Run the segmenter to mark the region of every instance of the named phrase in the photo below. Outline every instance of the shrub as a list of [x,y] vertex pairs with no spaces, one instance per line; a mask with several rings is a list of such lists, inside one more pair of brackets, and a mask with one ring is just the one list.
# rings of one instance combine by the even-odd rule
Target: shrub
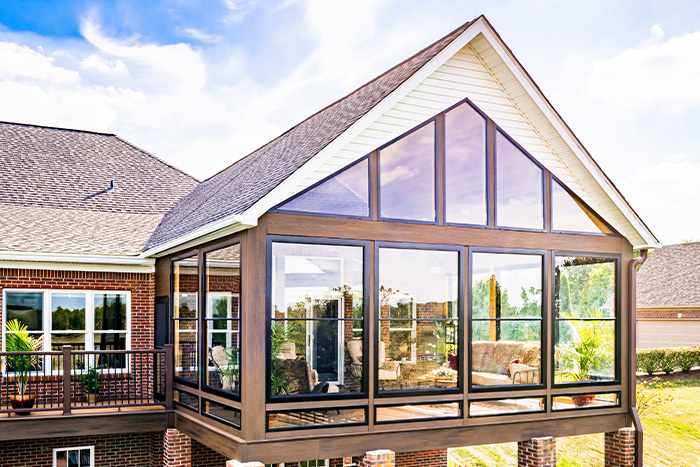
[[668,390],[673,387],[673,384],[669,382],[660,383],[658,376],[651,382],[641,382],[637,384],[636,393],[636,397],[638,412],[640,416],[650,411],[654,411],[659,406],[673,400],[673,391]]
[[663,357],[663,349],[643,349],[637,351],[637,368],[645,372],[649,375],[651,375],[655,372],[660,370]]
[[680,368],[679,361],[679,353],[678,349],[669,348],[671,349],[662,349],[662,355],[660,365],[661,370],[665,373],[668,374],[672,373],[676,368]]
[[677,349],[677,362],[678,366],[682,371],[687,373],[689,370],[698,364],[698,355],[700,352],[696,349],[698,348],[686,347]]

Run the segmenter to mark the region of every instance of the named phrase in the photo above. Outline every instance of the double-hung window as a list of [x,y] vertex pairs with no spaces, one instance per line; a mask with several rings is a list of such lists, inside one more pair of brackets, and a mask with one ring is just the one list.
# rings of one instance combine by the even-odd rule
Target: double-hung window
[[[19,321],[33,337],[43,338],[43,351],[60,351],[64,345],[71,345],[74,350],[130,350],[130,293],[123,291],[26,290],[27,289],[5,289],[3,299],[3,336],[7,335],[7,322],[14,320]],[[125,368],[126,362],[122,355],[114,358],[105,358],[100,361],[100,366],[112,368]],[[3,350],[6,339],[3,338]]]

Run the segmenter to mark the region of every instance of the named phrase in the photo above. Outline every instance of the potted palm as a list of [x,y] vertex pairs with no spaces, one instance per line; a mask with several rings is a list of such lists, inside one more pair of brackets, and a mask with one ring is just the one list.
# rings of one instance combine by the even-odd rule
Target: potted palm
[[[6,355],[6,369],[8,373],[8,380],[14,381],[17,393],[9,396],[13,409],[29,409],[33,407],[37,395],[29,393],[29,387],[31,371],[39,369],[40,363],[39,355]],[[6,352],[40,352],[43,347],[43,337],[37,338],[29,334],[26,325],[15,319],[6,323],[5,348]],[[29,415],[29,411],[18,412],[18,415]]]
[[[609,325],[609,321],[603,320],[603,312],[598,309],[593,309],[584,314],[583,319],[570,313],[562,313],[562,317],[566,319],[573,329],[570,342],[557,345],[557,357],[560,368],[565,368],[561,372],[562,380],[570,382],[581,382],[594,380],[594,373],[607,372],[614,360],[614,330]],[[572,396],[572,401],[576,407],[591,405],[595,399],[595,395]]]
[[80,383],[87,400],[90,405],[95,405],[102,383],[102,382],[99,378],[100,373],[96,367],[88,365],[87,369],[81,374]]

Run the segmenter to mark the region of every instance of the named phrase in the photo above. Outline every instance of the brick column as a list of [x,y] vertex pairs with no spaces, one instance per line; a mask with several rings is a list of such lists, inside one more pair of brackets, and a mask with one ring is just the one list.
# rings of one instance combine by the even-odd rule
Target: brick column
[[373,451],[368,451],[360,463],[359,467],[395,467],[395,453],[390,450],[375,450]]
[[632,428],[622,428],[615,432],[605,433],[605,467],[635,467],[635,430]]
[[175,429],[167,429],[164,436],[163,451],[163,467],[191,467],[191,438]]
[[556,440],[552,437],[542,437],[518,442],[518,467],[556,467],[557,458],[556,457]]

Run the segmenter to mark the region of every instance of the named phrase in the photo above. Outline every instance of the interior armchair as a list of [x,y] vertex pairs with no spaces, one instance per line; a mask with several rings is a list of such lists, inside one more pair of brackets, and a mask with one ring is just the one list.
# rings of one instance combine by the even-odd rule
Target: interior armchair
[[[378,373],[378,378],[380,381],[389,381],[398,380],[401,375],[401,366],[399,362],[386,358],[386,347],[384,342],[380,340],[378,348],[378,360],[379,364]],[[359,379],[362,375],[363,367],[362,361],[363,357],[363,342],[359,339],[354,339],[346,343],[347,348],[351,361],[351,374]]]

